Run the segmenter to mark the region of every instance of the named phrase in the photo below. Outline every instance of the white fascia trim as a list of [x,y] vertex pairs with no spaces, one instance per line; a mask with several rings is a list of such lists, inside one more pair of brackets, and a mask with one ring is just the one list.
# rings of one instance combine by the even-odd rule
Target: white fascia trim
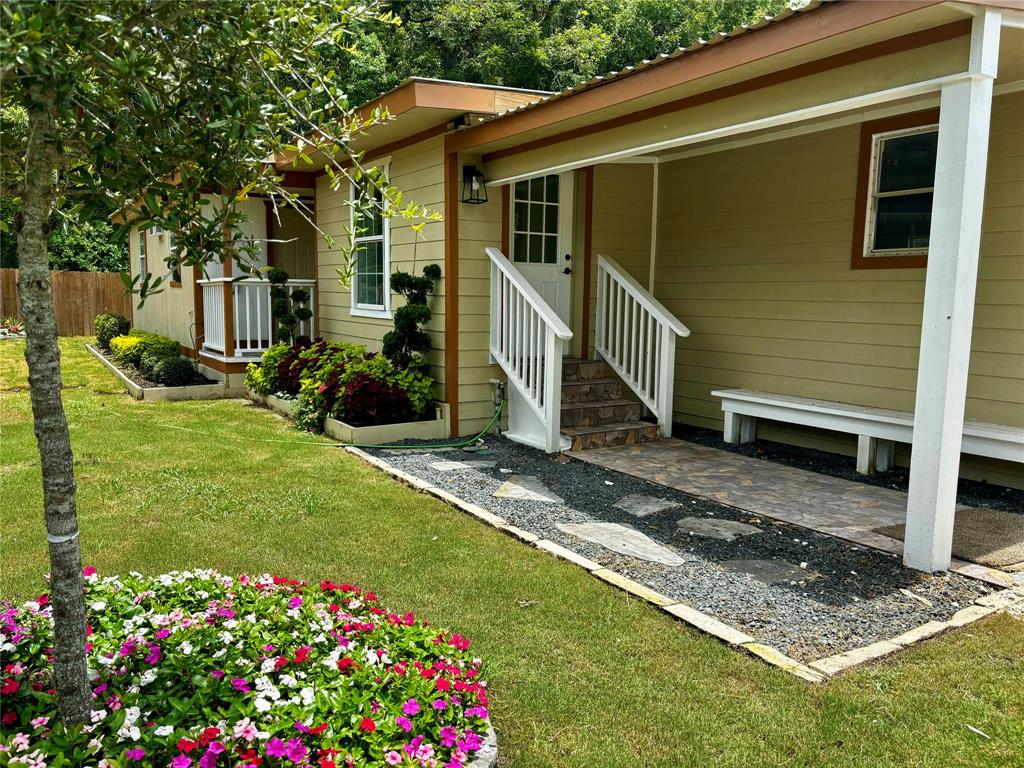
[[591,165],[612,162],[625,158],[742,134],[853,110],[864,109],[877,104],[936,93],[944,86],[975,77],[970,71],[922,81],[800,109],[664,140],[632,148],[610,152],[574,161],[493,180],[492,185],[499,186],[543,174],[560,173]]

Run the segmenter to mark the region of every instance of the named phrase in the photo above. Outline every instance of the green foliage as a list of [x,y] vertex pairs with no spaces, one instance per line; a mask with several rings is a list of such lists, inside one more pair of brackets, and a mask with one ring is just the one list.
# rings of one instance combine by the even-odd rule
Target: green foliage
[[[56,213],[50,217],[50,232],[48,238],[49,267],[54,270],[72,271],[121,272],[127,270],[129,265],[127,244],[119,236],[114,226],[102,219],[92,221],[70,222]],[[13,222],[19,206],[14,198],[3,197],[0,201],[0,268],[14,268],[18,267],[17,248],[17,233]]]
[[193,361],[180,356],[157,359],[147,378],[159,384],[166,386],[185,386],[194,382],[197,374]]
[[278,369],[281,362],[288,353],[290,347],[286,344],[278,343],[268,348],[263,354],[259,363],[250,363],[247,367],[245,379],[245,385],[252,391],[262,395],[276,394],[279,390],[278,381]]
[[436,264],[429,264],[424,268],[422,277],[403,272],[396,272],[391,275],[391,290],[405,297],[407,303],[395,310],[393,319],[394,329],[385,334],[382,343],[382,353],[398,369],[405,369],[422,362],[422,356],[432,348],[430,336],[422,329],[431,319],[432,314],[427,304],[428,295],[433,291],[435,281],[441,278],[441,268]]
[[120,315],[108,314],[101,314],[96,316],[94,323],[96,334],[96,340],[98,345],[102,350],[109,351],[111,339],[117,336],[123,336],[129,333],[130,327],[130,323],[127,318]]
[[116,336],[110,340],[110,349],[112,357],[120,364],[134,367],[142,372],[143,357],[152,357],[155,361],[179,356],[179,346],[176,340],[153,333],[136,329],[131,331],[128,335]]

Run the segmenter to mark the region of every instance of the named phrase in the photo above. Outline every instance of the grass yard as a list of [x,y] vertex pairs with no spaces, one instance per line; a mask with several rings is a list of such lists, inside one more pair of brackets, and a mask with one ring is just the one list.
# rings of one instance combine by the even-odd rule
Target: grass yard
[[[279,417],[238,400],[182,403],[142,403],[131,400],[77,339],[63,339],[65,402],[74,444],[84,559],[105,574],[134,570],[150,574],[200,565],[230,573],[266,571],[311,580],[353,581],[378,591],[386,603],[466,633],[486,663],[503,766],[534,768],[545,766],[984,766],[1024,766],[1024,623],[1002,614],[825,684],[812,686],[734,651],[570,566],[513,540],[427,496],[415,493],[315,437],[301,435]],[[22,599],[44,590],[47,565],[37,456],[21,342],[0,342],[0,520],[2,559],[0,598]]]

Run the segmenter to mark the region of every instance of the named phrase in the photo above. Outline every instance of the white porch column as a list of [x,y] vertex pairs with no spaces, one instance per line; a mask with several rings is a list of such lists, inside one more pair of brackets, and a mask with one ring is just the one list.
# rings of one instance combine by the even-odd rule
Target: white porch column
[[904,560],[905,565],[928,572],[947,569],[950,563],[954,517],[967,384],[983,208],[992,93],[998,58],[1001,19],[999,11],[979,9],[973,23],[970,59],[971,78],[942,86],[937,154],[916,395]]

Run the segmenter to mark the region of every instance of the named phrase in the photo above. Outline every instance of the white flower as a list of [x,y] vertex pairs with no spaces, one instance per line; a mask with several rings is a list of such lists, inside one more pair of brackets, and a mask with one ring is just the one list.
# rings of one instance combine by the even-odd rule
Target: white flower
[[274,670],[275,666],[275,658],[267,658],[261,665],[260,671],[265,674],[270,672]]
[[187,656],[192,654],[193,649],[192,644],[187,641],[183,641],[179,647],[183,655]]
[[314,701],[315,695],[314,689],[311,687],[305,687],[300,690],[301,701],[303,705],[308,707],[312,705]]
[[145,686],[153,682],[156,678],[158,674],[156,670],[151,668],[147,670],[141,675],[139,683],[140,687]]
[[156,728],[155,730],[155,734],[160,737],[165,737],[171,735],[174,731],[174,727],[169,725],[164,725]]
[[289,687],[293,687],[299,684],[296,678],[288,674],[283,674],[280,678],[281,684]]
[[271,703],[265,699],[260,697],[257,697],[254,702],[255,709],[259,712],[268,712],[271,707]]
[[125,708],[125,717],[126,723],[133,723],[138,720],[141,715],[141,711],[139,707],[135,706]]
[[233,640],[233,636],[230,632],[224,631],[220,636],[222,643],[226,644],[230,644]]
[[106,603],[103,601],[97,601],[90,603],[90,608],[94,611],[102,611],[106,607]]

